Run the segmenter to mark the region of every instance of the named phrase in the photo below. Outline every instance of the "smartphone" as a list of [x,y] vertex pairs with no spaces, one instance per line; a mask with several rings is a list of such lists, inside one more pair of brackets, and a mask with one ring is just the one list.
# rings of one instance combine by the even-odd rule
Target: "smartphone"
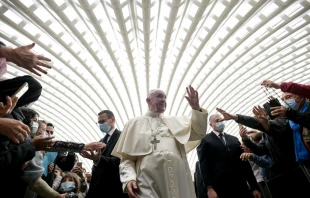
[[271,99],[269,102],[270,106],[271,107],[281,106],[281,104],[277,98],[273,98],[275,99]]
[[25,92],[26,94],[26,92],[28,89],[28,84],[26,81],[11,97],[11,98],[15,97],[20,98],[22,97]]
[[82,162],[77,162],[77,166],[81,168],[82,168]]

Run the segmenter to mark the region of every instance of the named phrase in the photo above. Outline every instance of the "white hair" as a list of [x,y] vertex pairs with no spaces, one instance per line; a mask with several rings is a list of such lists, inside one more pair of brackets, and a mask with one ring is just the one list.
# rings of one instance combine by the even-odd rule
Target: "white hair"
[[158,88],[150,90],[148,94],[147,93],[147,98],[151,98],[149,97],[154,93],[152,92],[159,91],[163,91],[161,89]]
[[209,123],[211,123],[214,118],[214,117],[218,116],[222,116],[219,114],[214,114],[210,116],[209,119]]

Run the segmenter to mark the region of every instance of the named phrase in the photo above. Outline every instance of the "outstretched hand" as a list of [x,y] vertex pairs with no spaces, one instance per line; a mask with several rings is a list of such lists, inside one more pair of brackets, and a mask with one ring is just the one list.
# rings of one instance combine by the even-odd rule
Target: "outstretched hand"
[[254,106],[252,110],[252,112],[253,112],[255,116],[261,124],[269,123],[268,122],[268,116],[266,112],[262,107],[258,106]]
[[96,161],[100,159],[101,154],[101,150],[95,151],[90,149],[89,151],[83,150],[83,151],[80,155],[85,158],[89,158],[88,159]]
[[222,114],[223,118],[224,119],[219,120],[220,122],[230,120],[238,120],[238,116],[233,114],[230,114],[223,110],[219,108],[216,108],[217,111]]
[[265,80],[260,84],[263,86],[268,87],[266,88],[271,88],[280,89],[280,84],[274,82],[269,80]]
[[30,51],[35,45],[35,43],[32,44],[12,49],[11,53],[8,53],[8,57],[6,57],[8,62],[12,62],[21,67],[39,76],[41,76],[39,72],[46,74],[48,73],[46,71],[41,68],[43,67],[47,68],[51,68],[52,67],[48,65],[41,61],[51,61],[50,59],[40,55],[37,55]]
[[188,95],[184,97],[188,100],[189,105],[193,108],[191,109],[200,110],[199,100],[198,93],[191,85],[188,87],[186,87],[187,94]]

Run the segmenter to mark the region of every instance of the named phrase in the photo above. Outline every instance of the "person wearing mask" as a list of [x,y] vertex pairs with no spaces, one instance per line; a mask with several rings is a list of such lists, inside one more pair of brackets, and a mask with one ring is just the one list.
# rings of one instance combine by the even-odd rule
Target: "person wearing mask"
[[[242,161],[240,158],[242,151],[239,140],[235,137],[224,132],[225,124],[221,122],[222,118],[219,114],[209,116],[209,125],[212,127],[213,131],[209,133],[202,139],[200,144],[197,148],[200,169],[204,185],[207,190],[208,198],[218,198],[216,197],[225,198],[235,197],[242,198],[249,198],[253,197],[257,198],[261,198],[261,194],[253,172],[248,161]],[[248,185],[249,183],[250,191]]]
[[66,173],[62,179],[59,187],[58,192],[63,194],[66,193],[68,198],[83,198],[83,196],[80,191],[80,181],[78,175],[74,173],[69,172],[67,173]]
[[93,160],[92,176],[89,187],[88,193],[86,194],[86,198],[95,198],[101,195],[104,197],[109,197],[122,198],[129,197],[122,190],[122,185],[120,179],[119,167],[120,163],[120,159],[116,157],[111,155],[112,151],[114,148],[121,134],[121,133],[115,126],[115,117],[112,111],[108,110],[102,110],[98,115],[98,125],[102,133],[105,134],[104,138],[99,141],[102,142],[106,145],[103,149],[96,151],[84,151],[82,154],[83,157]]
[[307,179],[299,167],[299,163],[296,162],[296,157],[294,148],[293,131],[289,124],[289,120],[285,118],[269,119],[265,110],[259,106],[253,108],[254,117],[237,114],[231,114],[219,108],[216,110],[223,115],[222,121],[227,120],[233,120],[243,125],[263,132],[263,137],[259,144],[255,144],[248,138],[245,137],[241,139],[247,147],[254,153],[259,156],[267,155],[269,154],[273,163],[273,167],[268,171],[272,171],[273,178],[267,181],[266,182],[271,194],[275,198],[285,197],[289,193],[294,194],[298,197],[303,198],[305,193],[308,192],[305,189],[309,188]]
[[309,102],[304,98],[298,95],[292,94],[293,93],[284,92],[281,99],[284,101],[284,106],[271,107],[271,114],[280,118],[284,117],[289,120],[289,124],[293,132],[295,152],[296,157],[296,161],[303,165],[310,165],[310,130],[309,132],[310,126],[310,109]]
[[[57,142],[56,140],[46,154],[48,154],[53,153],[54,157],[55,157],[52,163],[48,164],[48,166],[52,166],[53,168],[51,172],[46,175],[42,175],[42,177],[51,187],[53,184],[53,182],[55,178],[55,174],[54,174],[56,166],[60,168],[64,171],[71,171],[75,164],[76,159],[77,155],[74,154],[77,153],[82,153],[83,150],[94,150],[104,148],[105,144],[101,142],[93,142],[85,144],[83,143],[79,143],[66,141],[62,141],[58,140]],[[54,125],[51,123],[47,123],[44,121],[42,121],[37,132],[39,135],[43,133],[47,136],[51,136],[55,134],[54,131]]]
[[266,87],[269,88],[281,89],[282,92],[286,92],[301,96],[302,97],[310,99],[310,85],[300,84],[292,82],[287,82],[277,83],[270,80],[264,80],[261,85]]

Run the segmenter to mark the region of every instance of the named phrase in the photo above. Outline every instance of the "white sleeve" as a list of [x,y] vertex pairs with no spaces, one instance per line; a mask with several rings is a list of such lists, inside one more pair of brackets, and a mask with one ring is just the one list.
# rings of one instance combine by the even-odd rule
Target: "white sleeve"
[[133,180],[136,181],[136,173],[135,169],[136,163],[136,157],[134,156],[126,155],[122,155],[121,161],[119,166],[120,174],[120,179],[123,185],[123,191],[126,192],[126,187],[129,182]]

